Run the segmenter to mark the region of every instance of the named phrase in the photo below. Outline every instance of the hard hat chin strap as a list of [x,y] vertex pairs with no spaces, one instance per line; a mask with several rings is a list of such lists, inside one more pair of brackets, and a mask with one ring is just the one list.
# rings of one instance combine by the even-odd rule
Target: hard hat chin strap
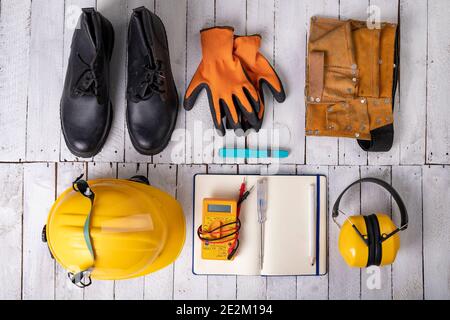
[[92,266],[87,269],[76,274],[72,273],[68,274],[70,280],[76,285],[81,288],[89,286],[92,282],[90,277],[93,267],[95,261],[95,257],[90,234],[90,224],[94,206],[95,194],[91,189],[86,181],[82,179],[84,175],[82,175],[73,182],[73,189],[77,192],[81,193],[82,195],[90,200],[90,209],[85,222],[83,230],[84,238],[89,251],[92,257],[93,262]]

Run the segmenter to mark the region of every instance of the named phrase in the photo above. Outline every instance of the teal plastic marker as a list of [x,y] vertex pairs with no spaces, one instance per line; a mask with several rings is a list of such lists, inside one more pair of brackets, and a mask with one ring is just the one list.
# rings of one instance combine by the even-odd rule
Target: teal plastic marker
[[277,159],[287,158],[289,155],[289,151],[285,150],[259,150],[247,149],[225,148],[220,148],[219,153],[220,157],[225,158],[235,158],[252,159],[279,158]]

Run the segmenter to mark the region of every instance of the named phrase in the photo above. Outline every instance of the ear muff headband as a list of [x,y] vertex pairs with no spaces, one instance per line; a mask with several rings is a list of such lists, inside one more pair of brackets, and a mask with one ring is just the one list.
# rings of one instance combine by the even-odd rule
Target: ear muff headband
[[[367,182],[376,184],[382,187],[389,192],[394,199],[399,209],[401,218],[401,226],[394,231],[390,234],[385,237],[383,237],[382,242],[388,239],[400,231],[406,230],[408,226],[408,216],[406,207],[403,201],[397,191],[389,184],[382,180],[374,178],[364,178],[359,180],[358,180],[353,183],[346,188],[339,196],[336,201],[333,207],[332,214],[333,219],[337,218],[339,214],[339,208],[340,202],[345,193],[352,187],[357,184],[359,184]],[[361,237],[360,231],[356,229],[356,230]]]

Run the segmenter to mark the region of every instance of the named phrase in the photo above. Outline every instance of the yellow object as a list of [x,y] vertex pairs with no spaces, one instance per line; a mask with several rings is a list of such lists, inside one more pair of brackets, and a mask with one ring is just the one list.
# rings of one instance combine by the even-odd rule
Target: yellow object
[[[204,234],[212,233],[206,237],[213,239],[218,239],[218,243],[204,241],[202,244],[202,259],[209,260],[228,260],[229,249],[232,245],[235,234],[234,232],[237,227],[237,200],[213,199],[203,199],[203,211],[202,230]],[[216,229],[219,229],[213,233],[212,231]],[[225,235],[230,234],[230,237]]]
[[[364,178],[354,182],[350,185],[338,196],[332,210],[332,217],[336,224],[341,228],[339,238],[338,247],[342,257],[349,266],[361,268],[372,266],[385,266],[393,263],[400,248],[400,239],[399,232],[406,230],[408,226],[408,215],[406,206],[397,191],[390,185],[382,180],[374,178]],[[393,198],[399,209],[399,214],[401,218],[400,227],[397,227],[388,215],[382,213],[372,214],[367,216],[357,215],[347,217],[344,223],[341,227],[337,220],[339,213],[346,214],[339,209],[341,199],[350,188],[360,183],[370,183],[378,185],[386,190]]]
[[[342,227],[339,237],[339,242],[338,244],[341,255],[349,266],[354,267],[363,268],[367,266],[369,257],[369,249],[368,247],[355,231],[352,225],[349,221],[346,221]],[[382,253],[380,266],[388,265],[394,262],[398,251],[400,247],[400,238],[398,233],[381,243],[381,253]],[[384,214],[376,214],[379,223],[380,235],[389,234],[397,228],[389,217]],[[368,234],[367,228],[364,216],[352,216],[348,218],[360,231],[364,235]]]
[[95,195],[89,227],[89,233],[94,254],[90,252],[84,236],[84,227],[91,208],[90,201],[80,193],[71,188],[65,191],[56,201],[49,214],[46,229],[46,236],[49,248],[56,261],[72,274],[77,274],[88,269],[92,278],[100,280],[118,280],[139,277],[159,270],[173,263],[181,252],[185,239],[185,220],[181,206],[173,197],[155,188],[145,184],[126,180],[105,179],[88,181],[89,188]]

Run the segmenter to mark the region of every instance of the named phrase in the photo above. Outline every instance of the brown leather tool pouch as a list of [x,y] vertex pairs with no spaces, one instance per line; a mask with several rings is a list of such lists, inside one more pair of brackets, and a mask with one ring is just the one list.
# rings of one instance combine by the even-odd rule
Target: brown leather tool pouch
[[[397,64],[395,60],[396,25],[383,23],[380,29],[368,29],[365,21],[342,21],[335,19],[312,17],[308,46],[307,76],[305,91],[307,104],[306,117],[306,134],[320,136],[349,137],[358,139],[362,148],[368,151],[387,151],[393,142],[382,142],[383,146],[373,148],[372,143],[373,135],[380,131],[384,135],[386,130],[380,128],[388,127],[391,132],[393,120],[393,89],[396,84],[395,70]],[[383,138],[376,137],[378,146]]]

